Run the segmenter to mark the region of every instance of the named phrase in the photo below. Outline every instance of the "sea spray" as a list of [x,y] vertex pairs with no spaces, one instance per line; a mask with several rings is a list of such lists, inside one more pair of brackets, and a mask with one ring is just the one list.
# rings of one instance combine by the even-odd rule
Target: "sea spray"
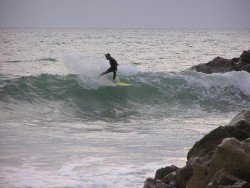
[[89,89],[96,89],[101,86],[109,86],[115,85],[111,82],[108,82],[107,78],[105,77],[100,78],[99,76],[101,72],[102,72],[107,69],[107,64],[102,59],[90,54],[76,55],[78,54],[68,53],[68,54],[64,56],[64,61],[65,65],[69,70],[72,74],[73,73],[77,74],[81,82]]
[[186,75],[188,76],[184,76],[184,79],[189,83],[187,84],[195,86],[196,85],[201,87],[207,90],[208,91],[212,88],[223,89],[227,88],[232,87],[236,88],[245,95],[249,97],[250,97],[250,75],[246,71],[242,71],[238,72],[234,71],[233,72],[221,73],[208,74],[193,72],[189,72],[192,73],[192,76]]
[[[65,65],[69,70],[72,74],[73,73],[77,74],[81,82],[90,89],[96,89],[102,86],[115,86],[115,85],[112,80],[110,75],[107,75],[99,76],[102,72],[106,71],[109,67],[109,62],[105,59],[92,54],[85,53],[81,54],[68,53],[68,54],[64,56],[64,61]],[[119,80],[119,77],[124,76],[131,76],[136,74],[140,72],[140,70],[134,66],[128,65],[123,65],[121,61],[118,68],[118,73],[117,80]]]

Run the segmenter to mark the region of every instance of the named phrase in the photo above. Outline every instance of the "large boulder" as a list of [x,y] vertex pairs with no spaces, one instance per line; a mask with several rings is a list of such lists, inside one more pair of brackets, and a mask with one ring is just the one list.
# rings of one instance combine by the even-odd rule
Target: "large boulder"
[[152,178],[147,178],[147,179],[144,183],[144,184],[143,188],[167,188],[168,186],[166,184],[159,180],[156,180]]
[[196,70],[197,72],[201,72],[209,74],[216,73],[223,73],[233,71],[246,71],[250,73],[250,50],[246,51],[244,51],[239,58],[228,59],[220,57],[217,57],[211,61],[210,62],[197,65],[196,65],[190,68]]
[[144,184],[144,188],[175,188],[177,187],[176,182],[176,172],[179,168],[174,165],[173,165],[163,168],[159,169],[156,171],[155,178],[147,178],[147,179]]
[[174,165],[170,165],[172,166],[168,166],[164,168],[162,168],[157,170],[155,176],[155,180],[160,180],[162,179],[167,175],[173,172],[176,172],[178,169],[178,167]]
[[212,177],[222,169],[227,172],[248,182],[250,182],[250,139],[245,140],[247,141],[241,142],[234,138],[227,138],[222,141],[222,142],[216,149],[216,150],[211,160],[209,167],[209,171],[208,178]]
[[241,63],[246,64],[250,64],[250,50],[246,51],[245,51],[241,54],[240,59]]
[[231,187],[238,188],[247,188],[249,187],[249,183],[228,173],[224,170],[220,170],[217,174],[215,174],[207,186],[207,188],[218,188],[220,186],[224,188],[233,188]]
[[212,157],[217,146],[221,143],[223,139],[230,137],[234,137],[240,141],[242,141],[248,138],[250,138],[250,111],[244,110],[243,110],[232,119],[230,123],[226,126],[221,126],[212,131],[203,137],[200,141],[196,142],[194,146],[189,150],[187,157],[188,160],[190,160],[189,163],[192,163],[192,161],[203,163],[203,161],[208,161],[208,159]]
[[250,50],[246,51],[244,51],[241,55],[239,59],[238,57],[238,61],[234,63],[234,67],[236,71],[240,71],[242,70],[246,71],[250,73]]
[[232,185],[237,184],[243,186],[250,185],[248,182],[250,182],[250,142],[241,142],[234,138],[225,138],[220,145],[216,148],[215,152],[210,161],[208,166],[204,165],[197,165],[195,162],[193,165],[193,171],[194,171],[193,175],[187,183],[187,187],[195,188],[206,187],[219,187],[216,185]]
[[195,69],[197,72],[201,72],[209,74],[216,73],[222,73],[232,71],[234,70],[234,65],[229,61],[231,60],[227,59],[221,57],[217,57],[211,61],[207,63],[196,65],[191,68]]
[[208,178],[212,177],[222,169],[228,173],[240,178],[248,182],[250,182],[250,138],[242,142],[241,142],[234,138],[225,138],[222,142],[216,149],[209,166],[209,171]]
[[193,167],[190,165],[186,165],[186,166],[177,170],[176,175],[176,183],[178,186],[178,188],[185,188],[188,180],[190,179],[191,176],[192,178],[193,172]]

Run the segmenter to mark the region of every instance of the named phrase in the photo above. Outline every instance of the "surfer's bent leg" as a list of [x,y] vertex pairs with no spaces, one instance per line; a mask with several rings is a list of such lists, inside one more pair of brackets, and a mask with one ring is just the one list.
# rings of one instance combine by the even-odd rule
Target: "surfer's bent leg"
[[117,69],[115,69],[112,67],[111,66],[108,70],[100,74],[100,76],[101,76],[108,73],[113,72],[113,80],[115,80],[116,76]]
[[116,76],[116,70],[113,70],[113,80],[115,80]]
[[104,72],[99,75],[101,76],[105,74],[107,74],[107,71]]
[[113,71],[110,67],[108,70],[100,74],[101,77],[103,75],[109,73]]

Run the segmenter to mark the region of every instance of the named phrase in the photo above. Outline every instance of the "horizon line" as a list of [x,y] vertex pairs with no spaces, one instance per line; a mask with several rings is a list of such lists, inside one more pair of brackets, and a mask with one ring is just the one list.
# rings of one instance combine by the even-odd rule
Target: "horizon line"
[[155,30],[153,29],[160,30],[185,30],[183,29],[192,30],[229,30],[240,29],[245,30],[249,30],[250,28],[250,27],[71,27],[53,26],[52,27],[50,26],[46,27],[42,26],[5,26],[0,26],[0,29],[133,29],[137,30],[144,29],[150,29]]

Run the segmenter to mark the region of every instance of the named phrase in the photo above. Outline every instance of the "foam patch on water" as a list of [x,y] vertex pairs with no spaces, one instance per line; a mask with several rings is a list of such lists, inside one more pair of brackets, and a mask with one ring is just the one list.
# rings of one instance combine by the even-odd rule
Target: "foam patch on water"
[[[0,185],[6,185],[10,187],[24,187],[28,186],[35,187],[77,187],[92,188],[96,188],[135,187],[142,187],[144,182],[147,177],[154,175],[156,169],[162,167],[163,164],[158,163],[132,164],[115,164],[102,158],[96,157],[88,157],[84,159],[76,159],[69,162],[64,163],[58,170],[48,170],[48,171],[35,168],[28,163],[19,168],[15,167],[8,167],[2,168],[2,172],[0,174],[0,178],[5,181],[0,182]],[[180,160],[186,160],[184,159],[180,158]],[[176,163],[176,157],[175,160]]]

